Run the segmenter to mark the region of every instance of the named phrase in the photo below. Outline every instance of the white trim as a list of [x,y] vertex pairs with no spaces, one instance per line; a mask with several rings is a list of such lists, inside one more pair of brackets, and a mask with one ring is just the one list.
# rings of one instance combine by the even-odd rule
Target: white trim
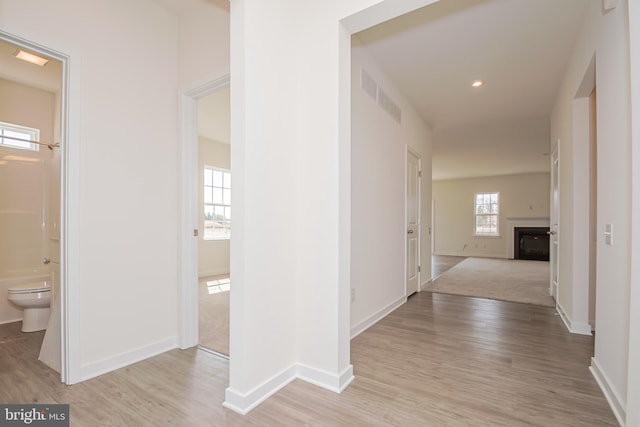
[[302,364],[297,364],[297,378],[312,384],[326,389],[336,393],[341,393],[354,379],[353,370],[353,366],[349,365],[340,373],[336,375],[332,373]]
[[19,322],[23,320],[22,317],[18,317],[18,318],[7,320],[0,322],[0,325],[12,323]]
[[367,329],[392,312],[403,304],[407,301],[407,296],[403,296],[394,302],[393,302],[382,309],[363,320],[357,324],[352,326],[350,334],[351,338],[352,339]]
[[82,368],[81,382],[104,374],[135,363],[155,356],[176,348],[177,344],[176,336],[167,339],[159,341],[150,345],[142,347],[104,359],[84,365]]
[[231,77],[227,74],[184,91],[181,95],[180,132],[178,159],[179,176],[178,199],[179,212],[178,219],[178,268],[179,272],[178,299],[178,345],[182,350],[197,345],[198,341],[198,251],[197,247],[198,239],[193,236],[193,230],[198,229],[197,190],[197,128],[197,99],[218,91],[229,86]]
[[589,369],[598,384],[611,408],[614,415],[621,426],[625,426],[626,414],[624,400],[620,398],[613,387],[610,387],[612,383],[607,376],[602,370],[596,358],[592,356],[591,361],[591,365]]
[[223,406],[240,414],[244,415],[294,380],[298,379],[328,390],[333,392],[340,393],[354,380],[353,369],[352,365],[347,366],[343,371],[336,375],[332,373],[301,364],[294,364],[255,387],[247,393],[243,394],[229,387],[225,391],[225,399]]
[[[405,183],[405,225],[404,229],[408,230],[408,183],[409,161],[409,155],[413,156],[417,159],[418,167],[418,185],[417,192],[418,196],[417,207],[418,211],[417,216],[417,235],[418,233],[417,251],[418,265],[417,292],[421,292],[421,281],[422,275],[421,271],[422,257],[422,209],[422,181],[421,177],[422,169],[422,158],[420,154],[407,144],[405,144],[406,149],[405,158],[404,183]],[[405,289],[405,296],[409,296],[407,291],[408,279],[408,265],[409,261],[408,242],[408,236],[405,232],[404,252],[405,251],[404,275]]]
[[556,300],[556,311],[560,316],[564,323],[570,333],[575,334],[591,336],[592,334],[592,330],[591,325],[582,323],[577,323],[572,320],[566,313],[566,312],[560,303]]
[[204,271],[199,271],[198,274],[198,279],[211,276],[228,275],[230,274],[229,268],[221,268],[212,270]]
[[[61,353],[61,381],[70,385],[81,380],[80,331],[79,267],[80,263],[79,238],[79,184],[80,180],[79,155],[80,127],[79,119],[72,122],[71,118],[80,118],[81,67],[75,65],[81,63],[81,56],[73,52],[73,62],[69,50],[63,54],[61,49],[51,50],[49,40],[43,40],[41,45],[36,41],[30,41],[25,38],[0,30],[0,39],[38,54],[60,61],[62,65],[62,83],[60,93],[60,142],[61,182],[60,195],[61,199],[60,238],[60,275],[61,337],[60,349]],[[11,26],[1,22],[0,28],[11,28]],[[37,37],[31,34],[26,37],[33,40]],[[70,82],[73,75],[73,84]]]
[[225,390],[225,399],[223,406],[240,414],[244,415],[291,382],[297,377],[297,366],[294,364],[278,373],[252,389],[246,393],[242,393],[229,387]]

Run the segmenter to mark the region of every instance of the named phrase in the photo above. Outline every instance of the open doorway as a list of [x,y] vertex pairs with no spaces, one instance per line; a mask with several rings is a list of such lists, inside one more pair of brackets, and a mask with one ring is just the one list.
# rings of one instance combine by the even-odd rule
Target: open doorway
[[12,348],[1,353],[9,356],[17,343],[23,343],[17,363],[27,363],[30,358],[37,359],[61,374],[61,380],[67,382],[63,343],[63,303],[65,228],[63,174],[66,103],[64,78],[66,65],[64,58],[44,48],[0,31],[0,192],[2,196],[0,207],[0,326],[5,337],[2,344]]
[[198,313],[199,347],[225,356],[229,356],[229,319],[230,269],[231,205],[230,134],[230,90],[228,86],[197,99],[198,135],[198,180],[197,190],[198,198]]

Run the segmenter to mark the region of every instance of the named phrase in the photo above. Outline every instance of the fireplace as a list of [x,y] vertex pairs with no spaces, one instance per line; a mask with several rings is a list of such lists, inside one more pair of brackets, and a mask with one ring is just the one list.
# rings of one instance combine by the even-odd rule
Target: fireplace
[[514,259],[529,260],[549,261],[549,227],[514,227]]

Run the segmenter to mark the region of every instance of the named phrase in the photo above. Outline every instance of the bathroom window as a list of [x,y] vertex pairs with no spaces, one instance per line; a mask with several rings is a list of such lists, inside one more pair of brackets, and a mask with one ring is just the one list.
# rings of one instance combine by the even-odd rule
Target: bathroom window
[[37,151],[39,150],[39,145],[31,142],[32,141],[39,141],[39,129],[31,128],[14,124],[0,122],[0,146]]
[[223,240],[230,239],[231,227],[231,173],[227,170],[210,167],[204,167],[204,234],[203,238],[206,240]]
[[479,193],[475,194],[475,236],[499,236],[498,219],[499,221],[499,193]]

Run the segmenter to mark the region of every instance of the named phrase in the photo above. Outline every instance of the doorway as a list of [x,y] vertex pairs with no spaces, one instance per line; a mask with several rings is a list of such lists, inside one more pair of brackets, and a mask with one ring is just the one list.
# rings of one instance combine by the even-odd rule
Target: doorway
[[197,99],[198,135],[198,207],[198,283],[199,331],[198,347],[228,357],[229,353],[229,314],[230,274],[231,201],[230,138],[230,90],[228,86]]
[[407,175],[406,188],[406,219],[407,227],[406,250],[406,296],[408,297],[419,291],[420,279],[420,237],[421,233],[420,226],[421,187],[421,158],[409,149],[407,151],[407,166],[406,171]]
[[[226,263],[217,259],[219,267],[211,267],[208,258],[216,256],[215,251],[200,250],[199,245],[210,246],[205,243],[204,175],[205,157],[200,165],[199,146],[199,122],[205,127],[211,126],[217,130],[202,130],[215,139],[228,139],[224,132],[220,133],[220,126],[216,125],[218,118],[226,117],[228,123],[229,101],[223,107],[228,113],[214,110],[211,114],[206,114],[206,108],[201,110],[205,117],[199,118],[199,102],[202,98],[204,104],[209,95],[224,97],[224,92],[229,91],[230,77],[226,75],[185,92],[182,97],[181,108],[180,176],[179,239],[179,277],[180,281],[179,294],[179,347],[184,349],[200,345],[200,287],[208,296],[210,281],[223,279],[225,268],[228,276],[228,257]],[[225,150],[218,144],[211,150],[218,151],[218,156],[213,155],[210,166],[228,164],[215,157],[222,157]],[[222,292],[227,287],[225,282],[211,283],[212,294]],[[225,353],[211,349],[207,349],[221,356]],[[201,251],[206,262],[201,263],[199,258]],[[221,327],[226,333],[228,342],[228,327]],[[202,265],[202,286],[199,285]],[[216,190],[224,191],[224,184]],[[224,220],[221,227],[224,233]],[[218,99],[217,106],[222,105]]]
[[[67,241],[65,184],[67,167],[66,122],[67,58],[44,47],[0,31],[0,119],[2,130],[0,149],[0,191],[3,195],[3,206],[0,210],[0,253],[4,254],[0,263],[0,283],[2,299],[0,303],[0,323],[10,323],[24,318],[24,312],[6,301],[6,291],[12,286],[27,283],[42,283],[49,287],[50,312],[45,329],[34,332],[41,341],[39,354],[32,355],[60,374],[62,382],[68,383],[68,347],[69,333],[63,307],[66,299],[66,253]],[[12,340],[6,340],[5,345],[11,345]]]

